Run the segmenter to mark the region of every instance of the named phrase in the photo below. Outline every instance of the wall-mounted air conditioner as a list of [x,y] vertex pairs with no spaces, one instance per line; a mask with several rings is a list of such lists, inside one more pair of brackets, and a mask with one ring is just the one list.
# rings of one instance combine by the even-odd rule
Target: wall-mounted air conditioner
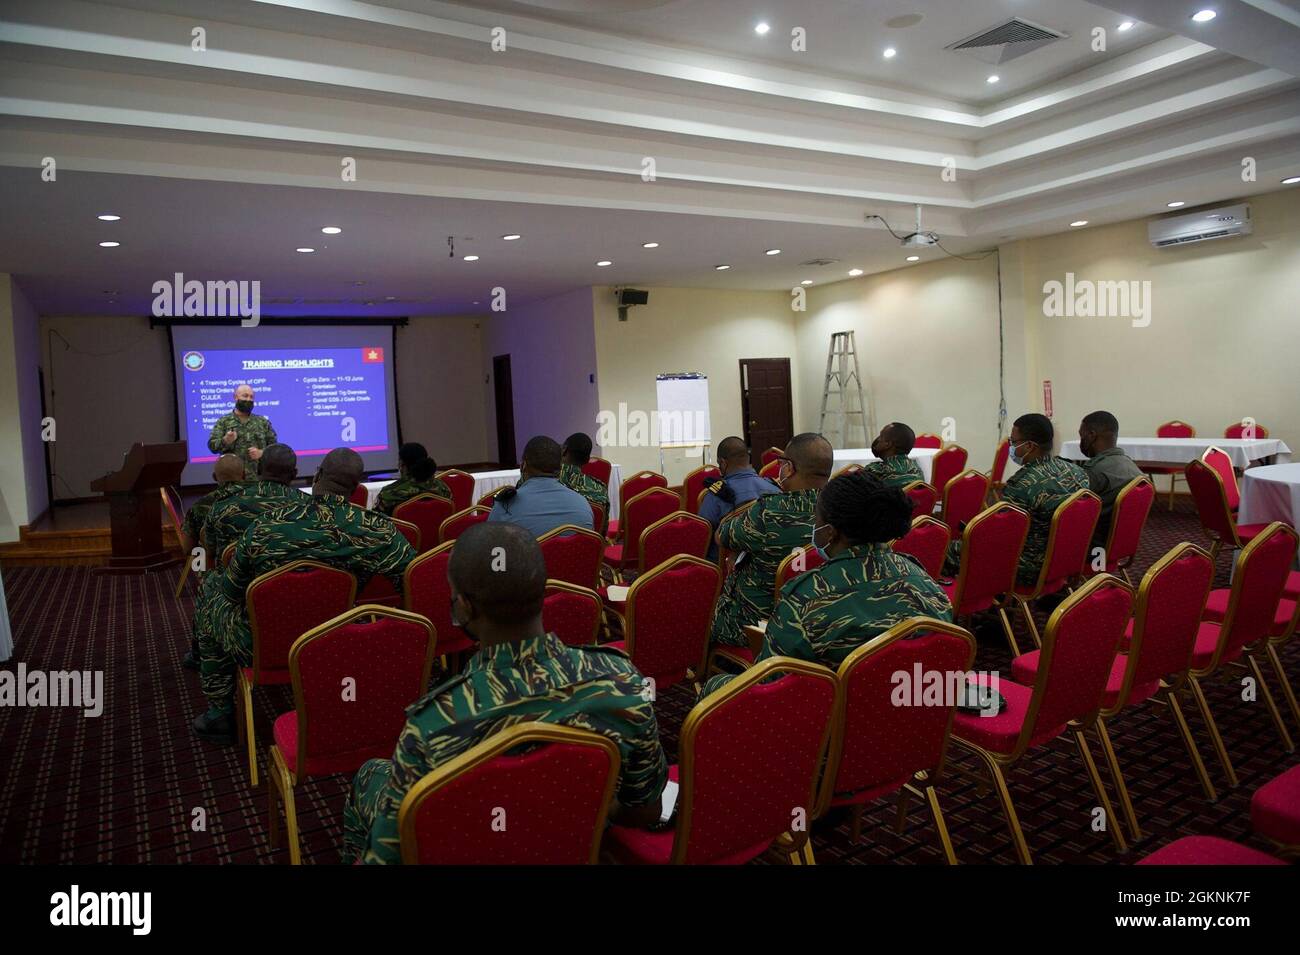
[[1159,248],[1250,234],[1254,230],[1248,203],[1234,205],[1165,217],[1152,220],[1148,223],[1149,239],[1152,245]]

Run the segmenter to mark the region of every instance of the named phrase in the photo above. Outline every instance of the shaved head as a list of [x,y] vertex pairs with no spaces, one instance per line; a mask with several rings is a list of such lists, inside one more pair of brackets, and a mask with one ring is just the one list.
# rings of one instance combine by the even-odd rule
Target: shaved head
[[531,534],[518,525],[502,522],[483,522],[472,526],[456,539],[448,566],[448,577],[454,594],[468,602],[474,618],[481,618],[494,627],[507,628],[523,627],[540,619],[545,594],[547,571],[540,546]]
[[833,465],[833,450],[831,444],[822,435],[810,432],[794,436],[786,446],[785,453],[799,471],[816,477],[829,478]]
[[288,484],[297,476],[297,464],[296,453],[287,444],[278,443],[269,446],[265,449],[259,462],[260,466],[259,474],[262,479]]
[[228,453],[220,456],[214,466],[213,474],[218,484],[242,481],[245,476],[245,467],[242,458],[235,454]]
[[743,466],[749,463],[749,450],[742,438],[734,436],[730,436],[723,439],[717,447],[717,461]]
[[242,383],[235,389],[234,396],[236,400],[250,399],[254,399],[254,390],[246,383]]
[[364,471],[364,466],[361,456],[350,448],[336,448],[326,455],[318,468],[314,490],[318,493],[331,493],[349,497],[361,481]]

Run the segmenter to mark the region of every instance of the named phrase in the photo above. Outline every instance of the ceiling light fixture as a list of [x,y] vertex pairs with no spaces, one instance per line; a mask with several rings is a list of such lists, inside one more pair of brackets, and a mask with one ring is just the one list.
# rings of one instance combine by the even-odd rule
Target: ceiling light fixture
[[1201,23],[1208,22],[1212,20],[1217,16],[1217,12],[1212,9],[1203,9],[1194,14],[1191,18],[1194,22]]
[[1070,223],[1070,227],[1076,228],[1088,225],[1088,220],[1077,220]]
[[313,253],[316,251],[314,248],[306,247],[301,247],[296,249],[296,252],[301,253]]
[[813,284],[812,280],[802,280],[800,284],[803,286],[809,286]]
[[782,249],[776,248],[765,250],[765,254],[769,256],[781,254]]
[[987,79],[987,83],[991,84],[995,84],[999,82],[1001,78],[996,74],[992,74]]
[[1291,185],[1295,184],[1300,183],[1300,176],[1294,176],[1285,178],[1280,182],[1285,185]]
[[113,241],[103,241],[99,243],[99,247],[107,248],[111,248],[118,247],[120,243]]
[[480,256],[474,255],[466,255],[462,257],[464,261],[471,262],[478,261]]
[[611,260],[600,260],[595,263],[598,267],[607,267],[613,264]]
[[336,226],[325,226],[327,227],[322,227],[321,232],[329,235],[333,235],[341,233],[342,229]]
[[714,269],[719,271],[728,270],[732,267],[728,264],[715,265]]
[[859,268],[855,268],[848,272],[849,276],[854,277],[860,276],[863,274],[863,270]]
[[500,237],[505,241],[512,241],[517,240],[521,238],[521,234],[507,234]]
[[1172,201],[1167,203],[1167,208],[1177,208],[1181,207],[1185,205],[1185,201],[1178,200],[1180,201]]
[[1119,32],[1126,32],[1135,26],[1135,21],[1127,20],[1119,24],[1118,29]]
[[102,221],[119,221],[121,217],[117,215],[111,214],[102,214],[97,216],[98,219]]
[[659,242],[647,242],[642,244],[642,248],[649,249],[654,249],[659,247]]
[[896,54],[896,49],[892,47],[887,47],[883,52],[884,58],[888,59],[893,58]]
[[765,22],[760,22],[754,28],[756,33],[760,35],[766,35],[770,29],[770,25]]
[[906,261],[910,262],[914,262],[919,261],[920,257],[919,255],[912,255],[906,257]]

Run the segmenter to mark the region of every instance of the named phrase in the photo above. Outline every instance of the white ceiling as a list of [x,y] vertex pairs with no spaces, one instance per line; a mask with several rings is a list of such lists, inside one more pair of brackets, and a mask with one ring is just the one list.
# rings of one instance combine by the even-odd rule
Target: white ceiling
[[[260,278],[264,297],[307,301],[270,310],[291,314],[443,314],[470,311],[498,284],[520,302],[591,283],[775,289],[903,266],[903,252],[869,213],[909,233],[920,202],[924,221],[954,253],[988,248],[1001,241],[1062,231],[1076,218],[1096,224],[1161,213],[1174,198],[1193,206],[1270,191],[1300,170],[1300,16],[1294,3],[1216,0],[1217,20],[1195,25],[1183,0],[1088,3],[1078,0],[818,0],[497,0],[471,3],[248,0],[7,0],[0,15],[0,268],[16,275],[42,313],[142,313],[153,281],[179,270],[198,278]],[[942,48],[1015,15],[1071,36],[996,67]],[[447,259],[448,234],[479,255],[479,263]],[[808,53],[789,52],[790,24],[808,29]],[[1239,163],[1246,154],[1258,161],[1258,181],[1242,183]],[[1090,50],[1092,27],[1108,28],[1106,52]],[[58,180],[40,181],[42,158],[58,160]],[[798,263],[822,256],[841,260],[814,273]],[[342,156],[357,160],[357,181],[340,178]],[[206,51],[190,49],[193,27],[206,29]],[[506,51],[489,46],[495,25],[505,28]],[[1125,34],[1113,30],[1126,15],[1143,21]],[[654,182],[641,177],[646,156],[655,160]],[[345,228],[334,240],[318,233],[326,223]],[[124,217],[110,226],[93,218],[108,210]],[[921,16],[913,26],[889,28],[889,20]],[[774,27],[764,39],[752,30],[760,18]],[[891,62],[878,56],[886,42],[900,50]]]

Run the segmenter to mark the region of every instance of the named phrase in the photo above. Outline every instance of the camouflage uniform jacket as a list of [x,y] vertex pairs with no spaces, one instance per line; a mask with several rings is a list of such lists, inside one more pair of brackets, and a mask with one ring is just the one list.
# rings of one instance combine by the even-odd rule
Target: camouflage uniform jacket
[[609,496],[606,486],[598,480],[582,472],[580,468],[571,464],[562,464],[559,479],[561,484],[579,493],[590,502],[601,507],[607,520],[610,516]]
[[410,477],[401,477],[380,489],[374,510],[391,516],[397,507],[419,494],[430,493],[452,500],[453,496],[448,486],[436,476],[422,482]]
[[182,524],[181,531],[197,544],[202,542],[203,529],[213,506],[239,493],[243,488],[243,482],[230,481],[205,494],[191,505],[185,514]]
[[654,707],[643,694],[644,680],[628,658],[616,650],[597,647],[568,647],[552,634],[478,650],[460,675],[439,686],[407,709],[407,722],[398,740],[392,760],[370,760],[358,772],[344,814],[344,859],[383,864],[400,862],[398,810],[407,792],[420,778],[489,737],[516,724],[533,721],[561,724],[600,733],[618,745],[622,761],[616,797],[624,805],[637,808],[658,800],[667,778],[667,762],[659,739]]
[[1088,474],[1077,465],[1059,457],[1052,456],[1039,459],[1022,467],[1006,481],[1001,499],[1022,508],[1030,514],[1031,522],[1017,569],[1017,583],[1023,586],[1032,586],[1036,584],[1045,556],[1052,518],[1056,510],[1066,498],[1077,491],[1089,489]]
[[[244,462],[247,479],[255,479],[259,472],[259,461],[252,460],[248,453],[250,447],[264,450],[277,442],[276,433],[268,418],[252,413],[244,420],[233,411],[219,418],[212,428],[208,442],[208,450],[215,454],[233,453],[239,455]],[[236,440],[230,445],[226,445],[223,440],[225,434],[232,430],[236,432]]]
[[917,462],[905,455],[898,454],[891,457],[871,461],[863,466],[864,470],[880,479],[888,487],[901,489],[914,482],[926,480]]

